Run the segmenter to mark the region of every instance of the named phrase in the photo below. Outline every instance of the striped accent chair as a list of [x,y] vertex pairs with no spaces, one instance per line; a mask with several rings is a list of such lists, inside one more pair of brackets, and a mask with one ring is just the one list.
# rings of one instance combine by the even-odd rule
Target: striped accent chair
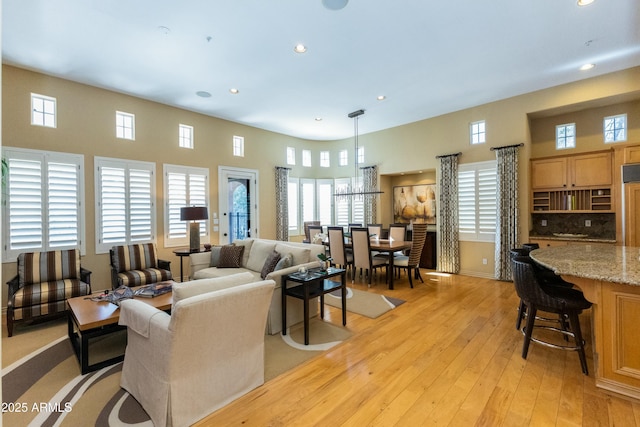
[[172,279],[172,274],[170,268],[170,261],[161,260],[157,258],[157,252],[155,244],[151,243],[140,244],[121,246],[115,246],[110,250],[110,254],[112,277],[112,288],[115,289],[124,285],[130,287],[140,286]]
[[91,272],[81,267],[79,249],[42,252],[23,253],[18,256],[17,263],[18,274],[8,282],[7,321],[8,337],[12,336],[15,321],[25,321],[43,317],[55,317],[54,315],[66,312],[66,299],[91,294],[90,278]]

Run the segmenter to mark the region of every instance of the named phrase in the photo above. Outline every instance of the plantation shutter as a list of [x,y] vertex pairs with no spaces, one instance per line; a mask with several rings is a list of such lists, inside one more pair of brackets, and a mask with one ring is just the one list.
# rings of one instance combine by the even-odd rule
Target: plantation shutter
[[[364,197],[354,196],[356,197],[352,197],[352,208],[351,223],[356,223],[365,225],[364,204]],[[362,189],[362,177],[353,178],[353,184],[352,188],[357,188]]]
[[[351,200],[339,197],[335,197],[334,203],[335,205],[335,221],[336,225],[347,228],[350,221],[350,208]],[[347,179],[335,179],[335,193],[338,194],[342,192],[348,191],[350,179],[346,178]]]
[[318,219],[321,225],[333,225],[333,180],[317,180],[317,193],[318,215]]
[[298,192],[299,179],[290,177],[288,183],[288,227],[289,231],[296,234],[300,234],[301,232],[299,228],[299,213],[299,205],[298,201],[299,191]]
[[[166,246],[175,246],[188,244],[187,222],[180,220],[180,208],[188,206],[204,206],[209,207],[207,202],[208,188],[208,168],[196,168],[168,165],[164,165],[165,177],[165,198],[166,202],[165,221],[166,234],[165,241]],[[200,222],[200,235],[207,240],[210,233],[208,219]]]
[[470,165],[460,165],[458,173],[458,211],[459,231],[461,240],[471,240],[492,241],[495,235],[496,223],[496,167],[495,162],[484,162]]

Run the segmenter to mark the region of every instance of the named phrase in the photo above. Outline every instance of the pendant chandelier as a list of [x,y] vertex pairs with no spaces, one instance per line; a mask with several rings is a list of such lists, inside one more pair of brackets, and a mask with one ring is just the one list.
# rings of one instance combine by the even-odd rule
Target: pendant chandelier
[[359,148],[358,139],[358,124],[359,116],[363,115],[365,111],[361,109],[348,114],[348,117],[354,119],[354,167],[355,171],[354,178],[354,183],[350,184],[344,188],[335,191],[334,197],[339,200],[345,200],[354,199],[361,200],[366,196],[374,196],[384,193],[373,186],[367,190],[367,187],[360,177],[359,169],[365,169],[368,167],[359,168],[358,157]]

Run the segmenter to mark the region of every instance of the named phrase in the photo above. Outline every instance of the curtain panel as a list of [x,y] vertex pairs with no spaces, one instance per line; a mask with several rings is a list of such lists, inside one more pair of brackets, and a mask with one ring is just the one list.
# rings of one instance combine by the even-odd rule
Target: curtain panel
[[512,280],[510,257],[510,249],[519,247],[519,207],[518,184],[518,154],[520,145],[495,149],[497,161],[496,194],[496,225],[495,248],[495,279],[500,280]]
[[288,219],[288,187],[289,169],[282,167],[276,167],[275,171],[276,205],[276,240],[287,241],[289,240],[288,230],[289,226]]
[[458,226],[458,155],[439,156],[439,173],[440,175],[438,193],[439,201],[439,212],[437,249],[438,257],[438,270],[443,272],[454,273],[458,273],[460,269],[459,231]]
[[[364,218],[365,224],[377,224],[377,194],[364,194]],[[368,192],[377,191],[378,179],[377,166],[372,166],[362,168],[363,184],[363,189],[365,193]]]

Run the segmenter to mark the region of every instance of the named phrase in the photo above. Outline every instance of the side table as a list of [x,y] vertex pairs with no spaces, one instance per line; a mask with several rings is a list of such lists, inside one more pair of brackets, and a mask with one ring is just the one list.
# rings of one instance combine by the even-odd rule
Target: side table
[[[303,273],[298,272],[283,276],[281,284],[282,296],[282,334],[286,335],[287,331],[286,312],[286,297],[289,296],[303,300],[304,304],[304,337],[305,345],[309,345],[309,300],[319,296],[321,304],[320,313],[320,317],[323,318],[324,312],[324,294],[325,294],[341,288],[342,304],[342,322],[344,327],[346,323],[346,269],[330,267],[324,272],[319,268],[310,269]],[[330,277],[341,276],[340,283],[329,280]],[[298,283],[298,285],[287,288],[287,281]]]
[[184,257],[188,257],[191,253],[197,253],[208,252],[208,250],[201,248],[197,251],[193,251],[188,248],[180,248],[182,249],[177,249],[173,250],[173,252],[176,256],[180,257],[180,282],[184,281],[183,280],[183,259]]

